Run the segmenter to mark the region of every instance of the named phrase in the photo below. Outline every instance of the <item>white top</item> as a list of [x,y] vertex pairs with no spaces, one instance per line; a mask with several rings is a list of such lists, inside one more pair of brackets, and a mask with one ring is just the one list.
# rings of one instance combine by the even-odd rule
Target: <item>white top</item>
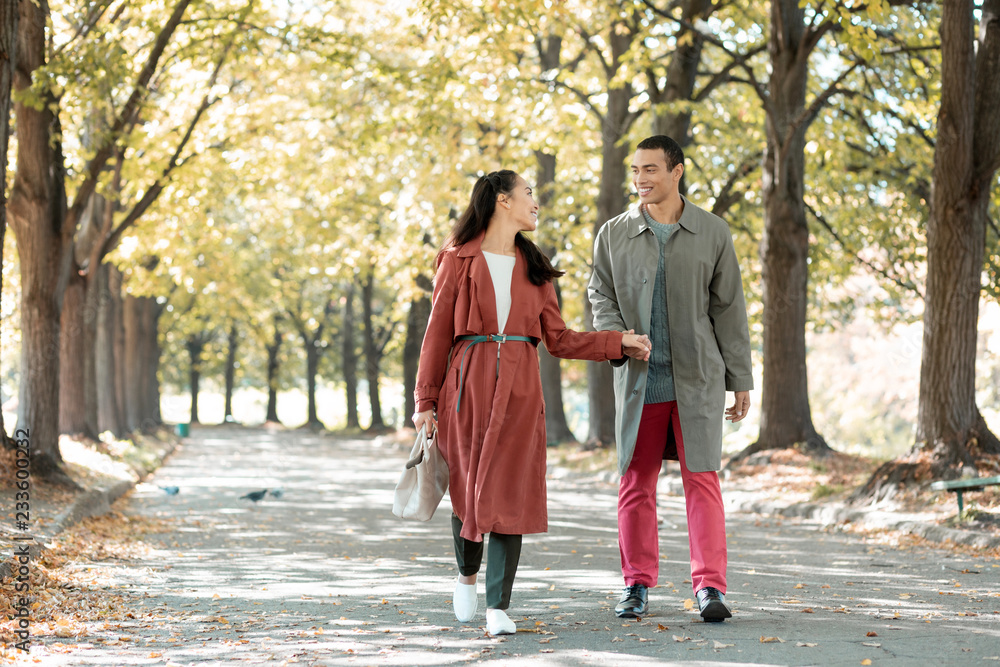
[[508,318],[511,306],[511,283],[516,257],[509,256],[482,251],[487,262],[495,292],[499,329],[498,333],[504,333],[505,326]]

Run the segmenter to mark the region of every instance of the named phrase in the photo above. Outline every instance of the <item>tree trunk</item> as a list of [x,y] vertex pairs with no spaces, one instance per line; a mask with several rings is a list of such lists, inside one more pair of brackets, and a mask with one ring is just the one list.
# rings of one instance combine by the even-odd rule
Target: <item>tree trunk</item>
[[266,418],[267,422],[280,423],[277,414],[277,394],[279,383],[278,375],[280,362],[279,355],[282,342],[282,337],[280,329],[280,318],[275,317],[273,325],[274,329],[273,342],[267,346],[267,354],[268,358],[267,369],[268,400]]
[[973,170],[973,146],[975,119],[975,65],[972,0],[945,0],[940,29],[942,48],[941,97],[934,162],[932,195],[927,233],[928,261],[918,420],[916,441],[943,445],[956,459],[950,463],[961,465],[969,460],[963,446],[976,420],[975,391],[975,365],[981,276],[986,228],[978,229],[970,205]]
[[322,333],[322,327],[314,338],[303,337],[306,355],[306,369],[308,404],[308,413],[306,427],[312,429],[322,429],[323,425],[318,418],[317,412],[316,393],[318,369],[321,356],[321,351],[317,343]]
[[238,331],[237,322],[234,320],[231,325],[227,338],[227,353],[225,370],[224,374],[225,386],[225,395],[224,422],[233,422],[232,402],[235,380],[236,359],[238,343]]
[[[98,298],[96,272],[101,259],[97,252],[106,228],[110,228],[113,220],[114,207],[108,205],[103,195],[94,193],[83,207],[72,249],[71,267],[61,315],[60,430],[64,433],[80,433],[96,439],[98,429],[96,368],[96,349]],[[94,137],[103,135],[108,129],[101,113],[94,112],[84,130],[81,140],[84,150],[93,150]],[[106,191],[118,191],[120,184],[120,168],[116,168],[113,183]]]
[[141,357],[141,338],[139,329],[141,325],[141,306],[138,298],[130,294],[126,294],[124,300],[124,360],[125,380],[124,384],[125,398],[125,421],[127,432],[137,431],[140,427],[142,419],[141,393],[136,389],[142,385],[139,379],[142,370]]
[[[705,38],[697,31],[682,25],[677,38],[678,46],[670,55],[664,86],[661,91],[654,88],[653,99],[651,129],[654,135],[665,135],[674,139],[682,149],[690,145],[690,130],[692,114],[689,107],[676,103],[692,101]],[[684,0],[681,9],[681,16],[689,24],[698,19],[704,19],[714,11],[713,3],[709,0]],[[686,173],[680,184],[680,193],[686,193]]]
[[382,417],[379,392],[379,383],[380,379],[379,364],[381,357],[381,353],[374,328],[374,267],[370,267],[367,277],[362,288],[362,297],[364,332],[363,349],[366,361],[365,366],[371,412],[371,423],[368,430],[375,431],[380,431],[386,428]]
[[116,392],[115,401],[121,417],[121,424],[122,430],[120,435],[124,435],[130,431],[128,411],[128,376],[126,334],[125,322],[127,317],[126,298],[123,289],[123,274],[115,267],[110,267],[109,274],[109,290],[114,301],[115,311],[115,317],[112,323],[111,340],[115,361],[115,384]]
[[353,306],[354,284],[349,284],[344,291],[344,305],[342,329],[342,364],[345,382],[347,410],[347,428],[359,428],[357,396],[358,389],[357,374],[357,358],[354,335],[356,325]]
[[137,427],[141,433],[151,429],[151,408],[149,400],[149,388],[156,371],[156,367],[151,367],[150,358],[153,352],[150,343],[151,335],[155,337],[155,321],[150,316],[150,305],[153,300],[149,297],[141,297],[137,299],[138,335],[137,361],[139,368],[136,378],[138,383],[129,391],[134,391],[137,397],[139,422]]
[[115,353],[115,340],[120,336],[119,331],[122,327],[121,274],[117,269],[105,263],[99,266],[96,276],[97,283],[95,289],[98,294],[98,322],[95,340],[95,374],[99,432],[111,431],[117,438],[125,435],[123,410],[121,401],[122,393],[119,384],[119,372],[122,358]]
[[927,279],[916,443],[907,454],[880,467],[854,495],[855,501],[889,496],[899,485],[960,476],[967,467],[975,470],[975,461],[983,455],[1000,454],[1000,443],[985,422],[975,403],[975,369],[981,281],[991,189],[1000,155],[1000,118],[995,111],[1000,103],[1000,0],[989,0],[983,4],[978,53],[975,47],[975,6],[972,0],[946,0],[943,5],[940,32],[942,50],[941,95],[934,159],[932,192],[927,233]]
[[[6,209],[7,205],[6,189],[7,177],[8,149],[10,129],[10,111],[11,93],[16,64],[17,39],[19,18],[19,0],[0,0],[0,294],[2,294],[2,276],[3,254],[7,225]],[[0,438],[5,446],[12,447],[13,443],[7,435],[2,413],[0,411]]]
[[145,420],[147,424],[147,429],[151,431],[163,423],[160,404],[160,386],[158,374],[161,352],[158,334],[158,324],[164,308],[155,298],[150,298],[146,305],[146,314],[148,322],[146,329],[148,335],[146,353],[144,358],[148,368],[147,376],[145,405],[146,409]]
[[[625,163],[631,149],[623,140],[636,117],[628,111],[633,92],[631,85],[625,82],[621,87],[608,89],[608,99],[606,115],[602,118],[602,171],[597,206],[597,219],[594,226],[594,237],[605,222],[623,212],[627,208],[626,185],[627,170]],[[613,371],[609,363],[588,362],[589,429],[588,434],[588,446],[607,446],[614,442],[615,402],[613,387]],[[632,35],[616,25],[612,27],[610,34],[612,54],[612,71],[617,73],[621,60],[631,45]],[[584,317],[588,330],[593,330],[593,313],[589,298],[585,302]]]
[[[64,294],[60,330],[60,432],[70,434],[80,434],[96,440],[99,433],[96,356],[96,349],[99,303],[100,293],[97,284],[96,271],[83,271],[74,258],[68,283]],[[95,194],[92,201],[91,214],[103,217],[103,198]]]
[[85,392],[87,388],[85,381],[85,361],[87,350],[85,334],[86,288],[86,280],[75,265],[64,293],[60,325],[60,370],[59,427],[61,433],[72,434],[81,434],[91,438],[96,438],[96,433],[87,432]]
[[160,422],[158,368],[160,353],[158,338],[158,320],[163,308],[152,298],[127,295],[124,304],[125,420],[128,431],[151,432]]
[[[546,434],[548,443],[577,443],[576,439],[568,425],[565,414],[562,390],[561,360],[548,353],[543,343],[537,347],[543,397],[546,408],[545,415]],[[536,184],[540,213],[548,212],[556,176],[556,156],[537,149],[535,155],[538,166],[538,173]],[[549,44],[549,61],[542,65],[548,69],[559,64],[558,52],[551,54],[551,50],[556,47],[550,37]],[[558,280],[553,280],[560,309],[562,304],[561,292]],[[551,259],[555,254],[555,248],[542,246],[541,250]]]
[[808,393],[805,335],[807,319],[809,234],[803,197],[805,136],[809,123],[802,121],[805,109],[808,78],[809,47],[807,43],[804,10],[797,0],[772,0],[771,14],[769,102],[771,106],[767,126],[767,144],[763,167],[764,232],[761,244],[763,322],[763,373],[761,419],[758,441],[740,453],[738,459],[756,451],[797,446],[816,455],[825,455],[830,449],[813,425]]
[[433,289],[432,281],[426,276],[421,274],[416,277],[416,284],[425,293],[411,302],[407,320],[406,337],[403,349],[404,402],[404,426],[413,427],[412,415],[415,411],[415,401],[414,394],[421,347],[429,317],[431,305],[431,298],[427,295],[432,293]]
[[[17,170],[8,207],[12,229],[16,235],[21,274],[22,380],[20,387],[18,427],[31,430],[33,472],[41,478],[50,477],[67,481],[60,467],[62,460],[59,448],[59,337],[62,296],[68,276],[72,230],[66,222],[67,211],[64,168],[60,139],[59,117],[54,113],[58,103],[47,90],[38,108],[19,101],[16,105],[18,145]],[[26,92],[36,71],[45,66],[48,6],[43,2],[20,2],[18,46],[14,85],[18,92]]]
[[198,408],[198,400],[200,388],[201,364],[201,360],[205,344],[205,339],[203,334],[199,332],[188,337],[185,346],[189,356],[190,414],[190,424],[196,424],[200,423]]

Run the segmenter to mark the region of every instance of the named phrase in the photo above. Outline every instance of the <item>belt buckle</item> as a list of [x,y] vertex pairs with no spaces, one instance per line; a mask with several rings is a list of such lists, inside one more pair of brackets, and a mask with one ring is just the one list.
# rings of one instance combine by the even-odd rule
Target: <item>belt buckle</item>
[[507,334],[496,334],[494,335],[493,335],[496,342],[501,343],[505,343],[507,338]]

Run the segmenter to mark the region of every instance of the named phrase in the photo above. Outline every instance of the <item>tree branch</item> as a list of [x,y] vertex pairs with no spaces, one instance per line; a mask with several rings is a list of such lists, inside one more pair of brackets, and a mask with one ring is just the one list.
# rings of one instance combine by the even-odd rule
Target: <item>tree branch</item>
[[715,74],[712,78],[693,98],[695,102],[700,102],[707,98],[717,87],[723,83],[735,80],[731,75],[732,70],[738,67],[745,69],[746,61],[758,54],[766,50],[766,44],[762,44],[743,54],[729,54],[732,59],[724,68]]
[[590,101],[589,96],[576,88],[564,82],[559,81],[558,84],[576,96],[583,104],[585,108],[596,116],[601,124],[603,125],[604,121],[604,116]]
[[396,321],[390,321],[385,328],[379,333],[382,340],[376,344],[376,356],[380,359],[383,357],[385,349],[392,338],[393,333],[398,324]]
[[114,147],[127,123],[137,112],[147,92],[147,86],[157,70],[158,64],[191,0],[178,0],[170,17],[159,34],[143,68],[138,77],[134,88],[127,102],[85,169],[85,179],[78,189],[72,205],[68,213],[67,222],[70,227],[74,228],[96,187],[100,174],[113,153]]
[[[168,178],[180,163],[180,156],[191,138],[195,128],[209,108],[222,98],[212,97],[212,90],[216,84],[221,70],[232,48],[235,38],[234,31],[225,45],[207,84],[207,89],[202,101],[168,163],[155,183],[145,191],[143,196],[124,219],[106,239],[102,246],[99,258],[103,257],[117,246],[123,235],[148,209],[160,195]],[[253,3],[249,2],[245,10],[245,16],[251,10]]]
[[789,124],[788,131],[781,148],[782,154],[786,154],[791,142],[800,128],[803,132],[809,127],[832,96],[838,93],[842,93],[846,95],[853,95],[853,91],[847,91],[839,88],[840,83],[862,63],[857,61],[839,75],[837,79],[832,83],[821,93],[815,97],[807,108]]
[[712,213],[722,218],[741,195],[733,192],[735,185],[759,167],[762,156],[761,151],[748,156],[735,170],[730,173],[729,177],[715,197],[715,202],[712,208]]
[[595,54],[605,71],[608,81],[614,76],[614,72],[611,68],[611,64],[607,62],[601,50],[594,45],[592,41],[593,37],[583,26],[577,25],[575,27],[578,34],[583,40],[585,49],[590,51]]
[[917,287],[909,282],[892,275],[886,270],[876,266],[871,262],[861,257],[859,253],[849,248],[842,238],[823,216],[812,207],[808,202],[804,202],[806,209],[833,237],[845,252],[853,256],[856,261],[900,287],[917,295],[923,300],[923,295]]
[[[87,35],[96,25],[100,19],[109,8],[113,4],[114,0],[107,0],[107,2],[96,4],[92,7],[83,22],[79,24],[75,32],[71,38],[54,51],[54,55],[60,55],[66,52],[73,43],[77,40]],[[119,9],[115,17],[120,16],[122,9]],[[125,3],[123,3],[121,8],[125,8]]]

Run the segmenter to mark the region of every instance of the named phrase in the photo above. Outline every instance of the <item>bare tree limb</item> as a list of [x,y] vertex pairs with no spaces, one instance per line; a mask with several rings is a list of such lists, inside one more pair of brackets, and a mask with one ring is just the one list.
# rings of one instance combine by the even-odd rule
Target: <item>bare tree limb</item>
[[[745,178],[756,169],[760,167],[762,156],[761,151],[748,156],[736,169],[731,172],[727,180],[715,197],[715,202],[712,208],[712,213],[721,217],[737,202],[742,194],[734,192],[736,184]],[[743,230],[749,232],[748,228]]]
[[132,92],[127,102],[85,169],[86,176],[78,189],[67,217],[67,228],[74,230],[84,208],[88,203],[96,188],[100,174],[113,153],[114,147],[127,123],[133,118],[145,97],[148,84],[157,70],[159,62],[191,0],[178,0],[170,17],[159,33],[145,64],[138,77]]
[[833,237],[845,252],[851,255],[860,264],[865,266],[875,273],[882,276],[899,287],[915,294],[923,300],[923,295],[917,286],[908,281],[905,281],[891,274],[886,270],[861,257],[858,252],[850,248],[838,233],[822,215],[806,202],[804,202],[806,209]]
[[782,154],[786,153],[794,137],[800,129],[804,131],[812,123],[829,100],[836,94],[852,95],[855,93],[839,88],[840,84],[861,64],[858,60],[838,76],[839,77],[821,93],[814,97],[809,106],[796,118],[790,123],[781,148]]
[[721,70],[714,75],[710,80],[694,97],[694,102],[700,102],[707,98],[718,86],[724,83],[737,80],[730,75],[733,69],[740,68],[744,68],[747,60],[760,53],[766,50],[767,46],[765,43],[753,48],[744,54],[731,54],[732,60]]
[[[220,98],[212,96],[212,90],[216,84],[220,73],[232,49],[235,39],[235,32],[227,41],[216,63],[206,87],[206,92],[199,107],[193,117],[169,161],[154,184],[145,191],[143,196],[117,227],[108,236],[102,246],[99,258],[103,257],[117,246],[123,235],[148,209],[160,195],[168,178],[180,162],[180,157],[199,122],[209,108],[218,102]],[[244,12],[248,14],[252,8],[253,3],[249,2]]]

